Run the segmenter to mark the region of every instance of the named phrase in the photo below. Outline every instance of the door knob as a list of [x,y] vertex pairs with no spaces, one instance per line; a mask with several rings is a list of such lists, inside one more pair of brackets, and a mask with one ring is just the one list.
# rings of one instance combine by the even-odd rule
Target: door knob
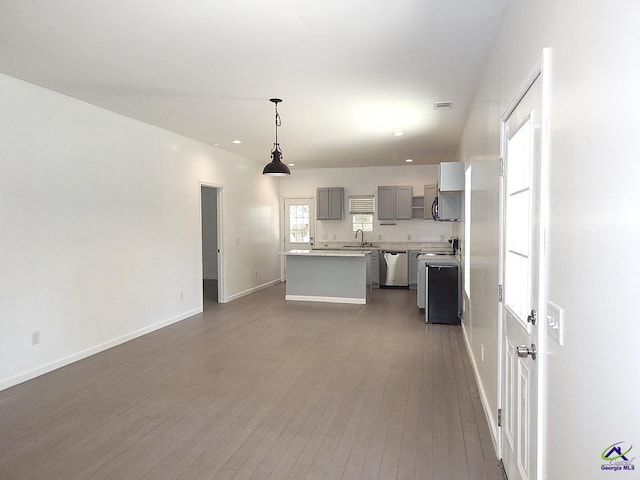
[[537,351],[535,344],[531,344],[531,347],[527,347],[526,345],[520,345],[516,347],[516,350],[519,357],[524,358],[525,358],[530,355],[534,361],[535,359],[536,361]]

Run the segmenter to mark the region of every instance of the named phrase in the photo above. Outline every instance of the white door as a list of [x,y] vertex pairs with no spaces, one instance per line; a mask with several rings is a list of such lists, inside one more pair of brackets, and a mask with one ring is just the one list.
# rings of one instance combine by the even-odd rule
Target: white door
[[539,358],[537,334],[540,327],[537,321],[539,305],[540,211],[541,120],[542,106],[542,80],[539,75],[512,111],[504,121],[503,132],[504,177],[503,182],[503,247],[502,270],[503,288],[502,317],[503,321],[502,340],[502,460],[509,480],[537,479],[537,465],[538,378]]
[[315,233],[315,200],[312,198],[286,198],[284,201],[284,228],[283,243],[284,251],[288,251],[294,249],[313,249]]

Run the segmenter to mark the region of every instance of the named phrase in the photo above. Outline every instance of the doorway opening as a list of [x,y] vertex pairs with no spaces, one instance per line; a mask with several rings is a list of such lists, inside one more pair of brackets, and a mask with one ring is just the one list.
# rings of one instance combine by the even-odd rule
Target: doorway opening
[[221,205],[222,189],[214,186],[201,184],[202,265],[203,305],[203,311],[218,303],[224,303],[221,246],[222,231]]

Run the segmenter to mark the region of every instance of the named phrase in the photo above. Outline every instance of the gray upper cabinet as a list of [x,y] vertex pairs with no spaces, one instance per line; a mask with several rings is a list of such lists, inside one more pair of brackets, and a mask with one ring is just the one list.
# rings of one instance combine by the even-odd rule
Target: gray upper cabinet
[[317,220],[344,220],[344,187],[322,187],[317,189]]
[[378,220],[395,220],[395,187],[389,186],[378,186]]
[[412,186],[378,186],[378,220],[412,219],[412,199],[413,193]]
[[449,192],[464,191],[464,162],[444,162],[439,164],[438,169],[438,188],[440,192]]
[[396,186],[396,219],[412,219],[412,203],[413,193],[412,186]]

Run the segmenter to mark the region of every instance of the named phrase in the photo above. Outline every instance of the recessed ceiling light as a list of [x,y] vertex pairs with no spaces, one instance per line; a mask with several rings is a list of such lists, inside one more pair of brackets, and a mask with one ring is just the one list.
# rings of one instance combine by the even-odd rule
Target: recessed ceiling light
[[295,166],[295,163],[289,163],[288,166],[293,167]]
[[410,158],[408,159],[406,159],[405,162],[408,163],[412,163],[414,160]]
[[400,137],[404,135],[404,132],[403,132],[397,131],[399,132],[394,132],[392,135],[395,137]]
[[242,142],[241,140],[237,139],[236,140],[232,140],[232,143],[235,144],[241,144]]

